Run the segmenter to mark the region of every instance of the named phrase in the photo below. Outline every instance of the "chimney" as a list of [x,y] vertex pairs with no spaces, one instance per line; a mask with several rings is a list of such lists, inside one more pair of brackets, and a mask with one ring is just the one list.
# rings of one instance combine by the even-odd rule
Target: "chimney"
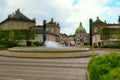
[[19,13],[20,11],[20,9],[18,9],[17,8],[16,13]]
[[118,19],[118,24],[120,24],[120,15]]
[[51,22],[53,23],[53,18],[51,18]]
[[16,14],[13,12],[12,15],[13,16]]
[[106,20],[103,22],[106,23]]
[[10,14],[9,13],[8,18],[11,18],[13,16]]
[[36,21],[36,18],[31,19],[34,21]]

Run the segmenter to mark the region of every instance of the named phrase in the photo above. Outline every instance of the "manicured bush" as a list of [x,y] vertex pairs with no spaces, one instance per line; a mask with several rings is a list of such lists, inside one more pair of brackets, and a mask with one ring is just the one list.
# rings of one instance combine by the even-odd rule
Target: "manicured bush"
[[90,80],[120,80],[120,54],[119,54],[115,52],[111,52],[110,54],[105,54],[101,56],[93,57],[91,59],[89,63],[88,64],[87,68],[90,75],[89,78],[90,76]]
[[104,48],[120,48],[120,45],[103,45],[105,46],[101,46]]
[[34,43],[33,41],[33,46],[42,46],[42,43],[41,43],[37,41],[35,41]]
[[92,46],[87,45],[83,47],[87,48],[94,48],[94,46],[93,46]]
[[8,48],[15,47],[19,46],[18,43],[11,41],[0,41],[0,48]]
[[7,48],[16,47],[18,46],[18,43],[10,41],[9,43],[8,41],[6,46]]

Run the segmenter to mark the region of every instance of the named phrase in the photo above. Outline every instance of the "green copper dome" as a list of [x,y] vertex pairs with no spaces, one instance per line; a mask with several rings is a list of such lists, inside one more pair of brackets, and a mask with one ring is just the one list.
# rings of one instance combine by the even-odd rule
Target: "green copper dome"
[[85,28],[81,25],[83,24],[81,22],[78,28],[77,28],[75,32],[86,32]]

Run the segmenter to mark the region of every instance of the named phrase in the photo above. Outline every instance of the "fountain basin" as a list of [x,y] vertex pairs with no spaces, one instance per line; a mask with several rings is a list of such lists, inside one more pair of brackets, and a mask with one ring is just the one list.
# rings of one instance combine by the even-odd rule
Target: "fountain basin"
[[88,48],[73,47],[67,47],[55,48],[41,47],[15,47],[13,48],[9,48],[8,50],[4,50],[0,51],[0,56],[12,57],[21,58],[75,58],[86,57],[95,56],[99,54],[93,51]]
[[13,47],[15,48],[11,48],[7,49],[10,51],[19,52],[40,52],[45,53],[43,52],[47,53],[45,52],[50,53],[48,52],[52,53],[50,52],[54,53],[61,52],[66,52],[64,53],[69,52],[78,52],[89,51],[90,49],[89,48],[85,48],[73,47],[64,47],[56,48],[42,47]]

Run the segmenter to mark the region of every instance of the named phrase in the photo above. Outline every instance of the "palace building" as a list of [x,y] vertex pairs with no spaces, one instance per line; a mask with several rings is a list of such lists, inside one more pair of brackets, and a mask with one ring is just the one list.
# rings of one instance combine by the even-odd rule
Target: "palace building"
[[[27,30],[31,29],[35,30],[35,34],[36,32],[35,37],[35,41],[38,41],[43,42],[43,25],[36,25],[36,21],[35,18],[31,19],[30,19],[27,17],[22,13],[21,13],[20,9],[17,9],[16,11],[9,15],[8,14],[8,18],[1,22],[0,25],[0,30]],[[54,22],[53,18],[51,18],[51,20],[47,23],[46,24],[46,40],[54,41],[59,42],[60,42],[60,28],[59,23]]]
[[[11,14],[9,14],[7,18],[3,21],[0,23],[0,30],[4,31],[5,30],[13,31],[14,29],[14,31],[17,30],[15,31],[19,30],[24,31],[24,32],[20,34],[16,34],[13,32],[12,31],[10,35],[9,33],[8,39],[9,37],[9,41],[13,41],[19,43],[20,45],[24,45],[28,46],[28,43],[30,38],[29,34],[30,36],[30,32],[28,35],[27,32],[31,29],[29,28],[36,25],[36,21],[35,18],[31,19],[30,19],[27,17],[22,13],[21,13],[20,9],[17,9],[16,11]],[[13,34],[14,35],[22,35],[23,37],[24,34],[24,40],[22,36],[22,38],[21,40],[16,40],[19,38],[16,39],[12,39]],[[19,39],[20,38],[21,38],[20,36]]]
[[92,21],[92,25],[91,23],[92,27],[91,25],[92,29],[92,44],[95,45],[103,45],[118,44],[120,41],[120,17],[119,15],[118,22],[119,23],[112,23],[114,24],[108,23],[107,24],[105,20],[103,23],[103,21],[98,18],[100,17],[97,17],[96,21]]
[[[78,45],[78,46],[80,45],[84,45],[89,43],[89,35],[86,31],[84,27],[83,27],[81,22],[79,26],[76,30],[74,35],[68,35],[60,33],[60,27],[59,23],[55,22],[53,18],[51,18],[51,20],[45,24],[46,26],[46,32],[45,30],[46,36],[46,41],[52,41],[59,42],[63,44],[69,44],[69,46]],[[15,12],[9,15],[8,15],[7,19],[6,19],[0,23],[0,30],[29,30],[31,29],[35,31],[35,38],[34,40],[30,40],[33,41],[44,42],[44,37],[43,39],[44,33],[44,24],[42,25],[36,25],[36,21],[35,18],[31,19],[27,17],[22,13],[21,13],[20,9],[17,9]],[[19,35],[21,35],[20,33]]]
[[[60,42],[60,28],[59,23],[54,22],[54,20],[55,19],[51,18],[50,22],[46,23],[46,41],[51,41]],[[41,42],[43,42],[43,25],[38,25],[30,28],[34,29],[36,31],[36,35],[35,40]]]

